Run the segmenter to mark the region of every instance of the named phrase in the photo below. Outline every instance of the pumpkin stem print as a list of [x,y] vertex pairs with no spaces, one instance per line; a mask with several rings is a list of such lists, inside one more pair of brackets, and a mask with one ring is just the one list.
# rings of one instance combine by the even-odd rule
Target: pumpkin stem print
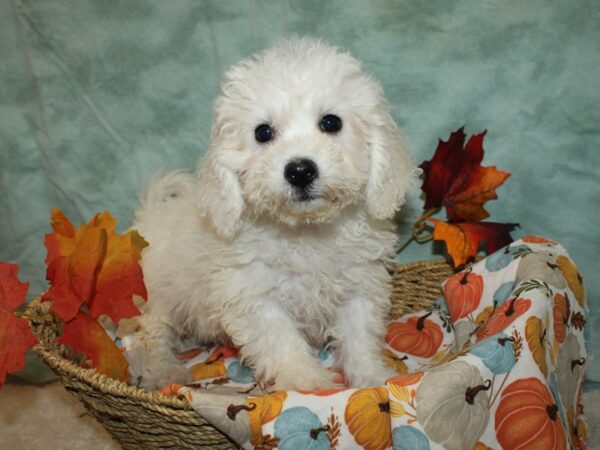
[[465,399],[468,404],[473,405],[475,402],[475,398],[479,392],[484,391],[488,391],[492,384],[491,380],[486,380],[485,383],[472,387],[468,387],[465,392]]
[[245,411],[250,412],[255,410],[257,406],[256,403],[255,403],[250,402],[249,405],[242,404],[238,405],[230,404],[227,408],[227,417],[232,420],[235,420],[237,416],[241,411]]

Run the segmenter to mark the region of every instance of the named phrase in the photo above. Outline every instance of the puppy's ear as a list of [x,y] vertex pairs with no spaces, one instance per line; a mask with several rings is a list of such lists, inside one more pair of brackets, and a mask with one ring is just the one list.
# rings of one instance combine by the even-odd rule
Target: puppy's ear
[[211,142],[207,154],[199,163],[197,174],[199,180],[198,205],[202,215],[207,217],[219,236],[229,239],[235,235],[241,224],[241,216],[245,206],[238,177],[235,171],[225,165],[227,155],[235,152],[233,140],[224,137],[221,122],[217,117],[213,126]]
[[420,172],[415,166],[406,148],[403,136],[390,115],[387,105],[383,105],[375,115],[375,119],[369,128],[368,135],[370,150],[370,170],[366,193],[367,210],[371,216],[378,219],[388,219],[393,217],[395,213],[406,201],[406,196],[414,184]]

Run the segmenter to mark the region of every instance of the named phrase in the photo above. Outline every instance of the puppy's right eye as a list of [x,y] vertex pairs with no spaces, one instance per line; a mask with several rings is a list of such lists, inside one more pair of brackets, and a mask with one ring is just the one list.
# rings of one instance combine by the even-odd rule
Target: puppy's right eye
[[274,131],[270,125],[266,124],[261,124],[255,128],[255,138],[258,142],[262,143],[267,142],[273,139],[274,135]]

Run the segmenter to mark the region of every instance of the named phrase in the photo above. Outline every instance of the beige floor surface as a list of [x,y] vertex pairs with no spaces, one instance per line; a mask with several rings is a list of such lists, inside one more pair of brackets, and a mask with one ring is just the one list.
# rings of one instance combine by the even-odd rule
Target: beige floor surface
[[[83,406],[57,382],[41,386],[22,383],[11,379],[0,392],[0,450],[116,450],[121,448],[94,419],[86,413]],[[588,450],[600,450],[600,390],[584,393],[583,400],[590,429],[593,433],[588,442]]]
[[120,447],[96,420],[91,417],[80,402],[63,388],[60,382],[54,382],[41,386],[11,381],[5,384],[0,393],[0,450],[116,450]]

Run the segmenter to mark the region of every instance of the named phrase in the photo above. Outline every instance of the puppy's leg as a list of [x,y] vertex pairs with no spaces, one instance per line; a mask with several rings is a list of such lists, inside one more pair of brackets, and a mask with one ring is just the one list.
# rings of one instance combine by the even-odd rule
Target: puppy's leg
[[[236,346],[240,348],[241,355],[246,364],[253,368],[257,379],[262,383],[274,382],[274,388],[279,390],[314,389],[324,389],[334,387],[335,374],[324,368],[315,356],[313,350],[305,340],[296,327],[295,322],[276,301],[263,301],[249,314],[239,316],[239,310],[232,309],[224,315],[224,329]],[[232,315],[237,312],[238,316]]]
[[135,342],[143,347],[145,363],[142,369],[140,380],[131,380],[132,383],[138,383],[142,387],[149,389],[160,389],[171,383],[186,384],[192,381],[192,375],[182,362],[177,359],[174,353],[174,349],[179,338],[169,322],[150,313],[141,316],[141,329],[134,336]]
[[395,375],[394,371],[385,364],[382,354],[383,338],[386,329],[385,324],[387,311],[361,296],[357,296],[350,299],[340,307],[336,324],[333,331],[336,343],[335,350],[338,366],[342,369],[347,380],[352,387],[378,386],[383,385],[386,379]]

